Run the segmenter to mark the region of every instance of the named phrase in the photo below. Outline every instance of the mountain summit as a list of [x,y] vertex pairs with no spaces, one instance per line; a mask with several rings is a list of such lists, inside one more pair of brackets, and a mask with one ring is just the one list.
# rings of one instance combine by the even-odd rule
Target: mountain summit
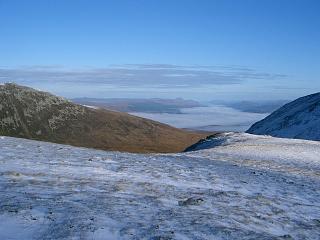
[[302,97],[283,106],[264,119],[258,122],[251,126],[247,133],[262,135],[270,135],[276,137],[291,138],[313,140],[320,141],[320,93],[316,93],[314,94]]
[[46,92],[38,91],[34,89],[9,83],[0,86],[0,135],[11,136],[67,144],[78,146],[109,150],[136,152],[178,152],[202,138],[205,134],[198,134],[174,128],[164,124],[123,113],[101,109],[95,109],[72,103],[64,98],[58,97]]

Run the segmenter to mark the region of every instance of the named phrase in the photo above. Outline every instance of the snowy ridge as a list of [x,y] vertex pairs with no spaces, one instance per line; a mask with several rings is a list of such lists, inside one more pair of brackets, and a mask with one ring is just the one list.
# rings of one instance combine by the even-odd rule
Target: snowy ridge
[[285,105],[264,119],[254,124],[247,132],[254,134],[270,135],[276,137],[292,138],[314,140],[320,141],[320,92],[315,94],[309,95],[298,99]]
[[227,133],[220,136],[219,141],[212,139],[214,149],[206,145],[204,150],[175,154],[134,154],[100,151],[42,142],[5,137],[0,138],[0,239],[269,239],[319,239],[320,225],[320,142],[284,139],[246,134]]

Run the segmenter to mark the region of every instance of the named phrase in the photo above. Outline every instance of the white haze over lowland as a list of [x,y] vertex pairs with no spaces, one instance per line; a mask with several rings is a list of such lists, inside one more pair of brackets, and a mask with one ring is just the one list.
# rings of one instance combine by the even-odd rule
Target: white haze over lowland
[[262,119],[268,115],[268,113],[255,113],[243,112],[232,108],[219,105],[212,105],[207,107],[201,107],[189,108],[181,109],[181,114],[157,113],[150,113],[132,112],[131,114],[142,117],[154,120],[174,126],[180,128],[186,128],[202,130],[215,131],[245,131],[254,123]]

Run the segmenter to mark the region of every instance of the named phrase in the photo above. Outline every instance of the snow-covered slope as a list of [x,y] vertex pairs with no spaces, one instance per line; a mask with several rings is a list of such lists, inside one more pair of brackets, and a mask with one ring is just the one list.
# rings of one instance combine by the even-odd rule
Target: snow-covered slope
[[6,137],[0,138],[0,239],[320,239],[320,143],[310,141],[283,139],[245,134],[229,134],[220,135],[220,140],[207,140],[206,149],[211,141],[214,148],[178,154],[151,154],[147,155],[100,151],[42,142]]
[[277,137],[292,138],[314,140],[320,140],[320,92],[315,94],[309,95],[298,99],[285,105],[264,119],[254,124],[247,132],[249,133],[256,134],[269,135]]

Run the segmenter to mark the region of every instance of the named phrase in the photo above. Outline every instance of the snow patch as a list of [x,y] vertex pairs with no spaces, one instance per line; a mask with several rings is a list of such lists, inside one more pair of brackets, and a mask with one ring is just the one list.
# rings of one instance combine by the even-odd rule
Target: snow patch
[[82,105],[82,106],[93,109],[98,109],[100,108],[96,106],[86,105]]

